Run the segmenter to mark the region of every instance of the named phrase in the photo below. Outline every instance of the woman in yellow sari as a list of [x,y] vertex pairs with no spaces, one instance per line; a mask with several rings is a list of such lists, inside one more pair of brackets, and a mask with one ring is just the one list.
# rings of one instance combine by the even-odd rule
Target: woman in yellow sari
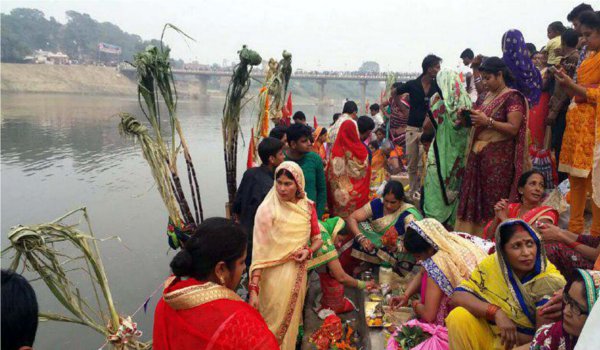
[[556,78],[565,88],[568,94],[574,97],[567,113],[566,126],[560,157],[559,170],[569,174],[571,203],[571,215],[568,230],[574,233],[581,234],[584,229],[584,213],[588,191],[594,199],[592,205],[592,223],[590,231],[593,236],[600,236],[600,191],[600,130],[599,126],[600,120],[600,86],[600,19],[598,15],[592,12],[585,12],[580,17],[580,30],[590,53],[577,70],[577,84],[563,72],[555,72]]
[[526,344],[531,341],[536,329],[547,321],[538,315],[537,308],[545,304],[556,291],[565,286],[565,280],[555,267],[547,260],[544,248],[538,235],[527,223],[519,219],[511,219],[500,224],[496,231],[496,252],[483,260],[468,280],[463,281],[453,294],[452,300],[457,306],[446,319],[446,325],[448,329],[450,349],[511,349],[516,345]]
[[[283,350],[290,350],[295,348],[299,325],[302,319],[302,313],[307,284],[307,263],[312,254],[321,247],[322,242],[314,203],[307,199],[304,189],[305,180],[301,169],[295,162],[285,161],[277,168],[275,174],[275,184],[259,207],[256,214],[253,239],[254,248],[250,272],[251,280],[249,284],[250,304],[258,309]],[[310,240],[311,246],[306,245]]]

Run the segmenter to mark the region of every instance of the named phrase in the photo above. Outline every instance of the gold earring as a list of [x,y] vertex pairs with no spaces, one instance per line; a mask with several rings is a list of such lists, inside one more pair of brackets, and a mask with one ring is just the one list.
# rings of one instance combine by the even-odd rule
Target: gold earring
[[225,280],[223,276],[221,275],[218,276],[218,277],[220,281],[221,286],[222,285],[225,285]]

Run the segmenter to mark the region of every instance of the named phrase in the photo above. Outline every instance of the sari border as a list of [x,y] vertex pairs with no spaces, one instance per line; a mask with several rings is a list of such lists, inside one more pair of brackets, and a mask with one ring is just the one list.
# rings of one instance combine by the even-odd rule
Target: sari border
[[[212,282],[206,282],[208,283],[182,288],[177,290],[163,295],[163,300],[172,308],[176,310],[189,309],[217,300],[222,299],[237,301],[243,301],[234,291]],[[165,284],[170,285],[175,278],[170,278]]]
[[307,267],[307,271],[318,267],[338,257],[337,251],[335,249],[323,254],[318,256],[308,261]]
[[380,258],[376,256],[372,256],[365,253],[355,248],[353,248],[351,254],[352,257],[360,260],[375,264],[380,265],[382,262]]
[[551,220],[555,225],[555,221],[552,217],[542,215],[550,211],[555,210],[554,208],[547,206],[545,206],[540,208],[539,212],[535,214],[535,215],[526,222],[530,225],[533,225],[536,221],[541,219],[544,218],[551,219]]
[[431,277],[440,288],[447,296],[451,296],[453,293],[453,289],[451,284],[449,280],[443,272],[431,258],[430,258],[422,262],[422,265],[428,273],[428,277]]
[[307,270],[307,261],[302,261],[304,262],[300,263],[299,270],[297,274],[296,280],[293,287],[292,292],[284,318],[282,323],[278,329],[274,333],[275,336],[279,345],[281,345],[285,336],[287,332],[296,307],[296,303],[299,296],[302,282],[306,276]]

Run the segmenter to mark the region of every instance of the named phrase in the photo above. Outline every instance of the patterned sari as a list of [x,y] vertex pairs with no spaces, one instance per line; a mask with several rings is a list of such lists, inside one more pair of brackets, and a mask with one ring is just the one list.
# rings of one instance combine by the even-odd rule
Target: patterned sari
[[392,245],[396,248],[400,245],[400,251],[403,251],[403,237],[406,228],[410,222],[424,218],[412,204],[404,203],[396,212],[385,215],[384,211],[384,207],[382,199],[378,198],[363,206],[362,210],[366,213],[370,220],[359,223],[359,228],[362,234],[374,244],[375,250],[371,252],[367,252],[356,240],[353,245],[352,257],[374,264],[381,264],[395,266],[398,262],[400,254],[407,259],[412,259],[411,254],[399,253],[390,253],[389,249]]
[[327,169],[327,180],[329,207],[330,215],[345,218],[349,216],[353,212],[367,203],[369,199],[369,195],[371,172],[369,165],[368,152],[366,147],[360,140],[357,125],[354,120],[348,119],[341,124],[333,145]]
[[[449,298],[453,293],[454,290],[463,280],[468,278],[476,267],[488,255],[482,249],[471,242],[457,235],[448,232],[439,221],[432,219],[426,219],[418,221],[413,221],[408,225],[415,230],[430,244],[436,249],[436,253],[430,258],[422,262],[422,265],[429,277],[437,284],[444,294],[436,319],[436,324],[440,325],[444,325],[444,320],[450,311]],[[421,293],[421,301],[425,300],[425,296]],[[426,286],[422,284],[422,290],[426,290]]]
[[[554,292],[565,286],[565,280],[555,267],[547,260],[544,248],[538,235],[525,221],[512,219],[502,223],[496,230],[496,252],[483,260],[468,279],[464,281],[454,290],[468,292],[489,303],[499,306],[506,315],[515,323],[518,332],[533,336],[535,332],[536,317],[536,308],[545,304],[552,296]],[[505,349],[501,344],[500,331],[496,326],[485,319],[476,317],[463,307],[456,307],[446,319],[450,337],[449,341],[451,349]],[[502,248],[500,229],[507,225],[520,225],[527,230],[535,242],[537,249],[534,267],[532,271],[522,279],[517,278],[510,266]]]
[[501,198],[508,198],[512,202],[518,202],[518,180],[523,172],[529,170],[531,163],[527,149],[527,117],[528,113],[527,104],[523,96],[515,90],[507,89],[494,98],[489,92],[481,104],[475,108],[482,111],[487,115],[497,121],[507,122],[509,112],[520,112],[524,116],[518,133],[514,138],[485,127],[472,128],[467,149],[468,155],[464,178],[461,185],[460,198],[458,209],[458,222],[455,228],[459,231],[480,235],[486,223],[494,217],[494,206]]
[[304,176],[301,169],[295,162],[285,161],[277,169],[275,173],[282,169],[288,170],[293,176],[301,195],[297,203],[282,200],[279,196],[274,185],[259,207],[256,214],[253,238],[253,256],[249,275],[252,276],[253,271],[258,269],[262,270],[259,286],[259,311],[283,350],[294,349],[301,319],[307,284],[307,262],[298,263],[291,257],[307,245],[313,230],[311,221],[316,220],[316,213],[311,201],[307,199],[304,189]]
[[458,108],[471,108],[471,101],[457,73],[449,70],[443,70],[438,73],[437,82],[442,92],[442,97],[438,93],[432,97],[431,117],[435,130],[435,137],[433,143],[428,152],[424,191],[425,191],[423,209],[425,216],[434,218],[443,223],[454,225],[461,181],[463,175],[465,162],[465,153],[468,137],[468,132],[465,128],[455,129],[454,124],[458,117]]
[[[563,320],[557,322],[545,325],[538,329],[531,345],[531,350],[573,350],[577,342],[578,338],[567,333],[563,327]],[[577,269],[577,272],[583,277],[588,309],[588,312],[590,312],[598,299],[600,291],[600,271],[587,270]]]
[[201,282],[191,278],[184,280],[172,277],[166,281],[163,296],[157,304],[154,319],[153,342],[153,348],[157,350],[189,350],[196,349],[219,350],[246,350],[279,349],[276,339],[270,331],[259,313],[245,302],[234,292],[227,288],[211,282]]

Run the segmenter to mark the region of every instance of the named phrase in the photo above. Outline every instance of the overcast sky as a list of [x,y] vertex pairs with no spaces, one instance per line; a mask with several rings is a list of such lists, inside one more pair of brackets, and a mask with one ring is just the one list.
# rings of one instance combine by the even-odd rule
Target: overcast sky
[[113,22],[126,32],[138,34],[145,39],[159,38],[164,23],[174,23],[197,41],[187,44],[179,35],[171,34],[165,39],[173,49],[171,56],[189,61],[196,60],[202,63],[222,63],[223,59],[236,60],[236,51],[244,44],[258,51],[263,58],[279,57],[284,48],[293,53],[293,68],[325,70],[356,70],[364,60],[374,60],[380,64],[382,70],[406,71],[419,71],[422,57],[431,52],[443,58],[445,67],[456,67],[460,61],[458,57],[466,46],[483,55],[500,55],[501,35],[510,28],[520,28],[528,42],[533,42],[539,48],[546,44],[546,27],[553,21],[560,20],[567,26],[566,14],[582,0],[480,0],[476,1],[456,0],[365,0],[361,1],[335,0],[269,1],[216,0],[146,1],[85,0],[57,1],[18,1],[2,0],[0,7],[2,12],[7,13],[16,6],[40,9],[47,17],[54,16],[61,24],[66,22],[65,11],[72,10],[89,14],[96,20]]

